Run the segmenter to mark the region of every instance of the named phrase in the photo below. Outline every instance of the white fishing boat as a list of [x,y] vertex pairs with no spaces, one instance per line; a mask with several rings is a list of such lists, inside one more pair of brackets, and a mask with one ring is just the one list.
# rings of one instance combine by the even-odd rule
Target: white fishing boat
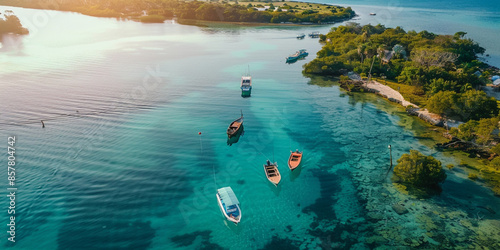
[[226,219],[236,224],[240,222],[242,214],[241,215],[240,204],[236,196],[231,188],[232,187],[225,187],[217,190],[217,194],[216,195],[218,202],[218,204],[220,208],[222,213]]

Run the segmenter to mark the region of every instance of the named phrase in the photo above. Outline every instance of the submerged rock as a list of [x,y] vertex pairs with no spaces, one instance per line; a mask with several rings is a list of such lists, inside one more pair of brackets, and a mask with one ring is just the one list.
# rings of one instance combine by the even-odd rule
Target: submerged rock
[[373,212],[368,212],[367,215],[369,219],[374,220],[381,220],[383,219],[383,215],[379,213]]
[[403,206],[399,204],[397,204],[397,203],[393,205],[392,208],[396,213],[400,215],[408,213],[408,209],[407,209]]

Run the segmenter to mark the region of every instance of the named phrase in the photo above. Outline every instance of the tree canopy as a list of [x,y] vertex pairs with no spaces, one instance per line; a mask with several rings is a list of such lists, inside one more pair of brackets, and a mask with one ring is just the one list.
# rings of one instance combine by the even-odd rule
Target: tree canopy
[[[261,23],[279,23],[284,22],[299,23],[303,22],[322,23],[327,23],[338,22],[349,19],[355,16],[355,12],[349,7],[334,6],[326,13],[297,9],[292,11],[290,6],[285,7],[291,11],[274,11],[274,7],[267,11],[258,11],[253,7],[247,5],[231,4],[225,1],[218,2],[206,1],[160,0],[152,0],[148,1],[138,0],[88,0],[56,1],[49,5],[40,2],[29,0],[0,0],[0,5],[6,5],[32,8],[51,9],[74,11],[93,16],[106,17],[135,17],[142,21],[149,22],[163,22],[164,19],[168,19],[175,16],[184,19],[192,19],[208,21],[254,22]],[[150,17],[144,18],[145,13]]]
[[421,187],[430,187],[438,184],[444,182],[447,176],[445,172],[442,168],[442,165],[440,161],[431,156],[426,156],[416,150],[410,150],[410,154],[403,154],[399,160],[398,158],[397,164],[394,169],[394,174],[398,177],[405,183],[410,184],[414,186]]
[[23,35],[23,34],[27,34],[30,32],[25,28],[23,27],[18,17],[13,14],[11,13],[13,12],[6,11],[6,12],[3,19],[0,15],[0,36],[3,34],[11,33]]
[[313,60],[304,66],[304,73],[334,76],[344,75],[348,72],[353,71],[359,74],[369,74],[386,77],[388,80],[412,86],[416,95],[422,98],[423,103],[418,104],[425,106],[432,112],[464,121],[495,117],[499,112],[495,99],[487,97],[485,92],[475,90],[486,84],[485,77],[474,73],[486,69],[488,65],[478,61],[478,56],[486,51],[471,39],[465,37],[466,32],[458,32],[454,35],[438,35],[425,31],[406,31],[399,27],[389,28],[379,24],[375,26],[369,24],[364,26],[354,23],[349,23],[343,26],[335,27],[326,35],[319,38],[324,43],[323,47],[317,54],[317,58]]

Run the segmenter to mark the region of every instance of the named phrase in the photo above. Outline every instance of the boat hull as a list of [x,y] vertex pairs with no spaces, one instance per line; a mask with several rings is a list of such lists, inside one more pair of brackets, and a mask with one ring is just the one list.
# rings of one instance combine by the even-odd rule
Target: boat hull
[[302,152],[291,152],[288,162],[288,166],[291,171],[292,171],[299,167],[301,163],[302,156]]
[[252,88],[251,87],[249,88],[243,88],[242,86],[241,90],[242,90],[241,96],[244,97],[249,97],[251,96],[251,92]]
[[239,212],[239,216],[236,218],[235,218],[228,216],[224,209],[223,205],[220,198],[219,194],[216,194],[217,199],[219,207],[221,211],[221,212],[226,219],[236,224],[238,224],[241,220],[242,215],[241,210],[239,206],[240,205],[236,205],[237,208]]
[[300,59],[304,58],[308,56],[308,53],[307,52],[303,52],[301,53],[297,53],[293,55],[287,57],[286,59],[286,63],[291,63],[295,62]]
[[281,180],[281,176],[277,167],[277,166],[276,162],[274,165],[268,165],[264,164],[264,169],[267,179],[277,187]]
[[231,137],[235,136],[239,133],[242,128],[243,124],[243,116],[242,116],[231,123],[228,128],[227,131],[228,138],[233,138]]

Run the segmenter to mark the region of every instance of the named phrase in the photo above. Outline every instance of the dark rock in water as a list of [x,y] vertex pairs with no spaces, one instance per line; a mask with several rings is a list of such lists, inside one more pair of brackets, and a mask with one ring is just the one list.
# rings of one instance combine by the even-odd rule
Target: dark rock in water
[[243,185],[241,184],[245,184],[245,181],[243,180],[238,180],[237,183],[238,184]]
[[292,232],[292,226],[290,225],[288,225],[285,230],[285,232],[290,233],[288,232]]
[[493,214],[497,214],[496,213],[490,206],[483,207],[485,206],[477,206],[478,208],[482,208],[488,211]]
[[463,141],[455,137],[453,137],[449,142],[436,144],[436,148],[441,149],[451,149],[463,151],[468,153],[474,157],[487,158],[489,158],[491,155],[483,149],[474,144],[474,143],[466,141]]
[[311,229],[314,229],[319,226],[319,223],[316,221],[315,221],[311,223],[310,226]]
[[302,242],[288,239],[280,238],[275,235],[276,236],[273,236],[271,241],[266,244],[262,249],[273,249],[271,250],[284,249],[289,250],[300,249],[299,247]]
[[202,241],[201,243],[202,243],[204,249],[223,249],[222,247],[214,243],[210,242],[211,236],[212,231],[206,230],[204,231],[196,231],[192,233],[185,234],[172,237],[171,240],[174,243],[179,247],[185,247],[193,245],[191,244],[197,239],[195,238],[201,237]]
[[350,92],[361,92],[363,89],[363,83],[362,81],[350,80],[346,80],[348,81],[342,82],[340,83],[340,87]]
[[381,220],[383,219],[383,215],[379,213],[372,212],[368,212],[370,213],[367,213],[368,218],[372,220]]
[[408,213],[408,210],[403,206],[399,204],[394,204],[392,207],[394,211],[400,215]]

